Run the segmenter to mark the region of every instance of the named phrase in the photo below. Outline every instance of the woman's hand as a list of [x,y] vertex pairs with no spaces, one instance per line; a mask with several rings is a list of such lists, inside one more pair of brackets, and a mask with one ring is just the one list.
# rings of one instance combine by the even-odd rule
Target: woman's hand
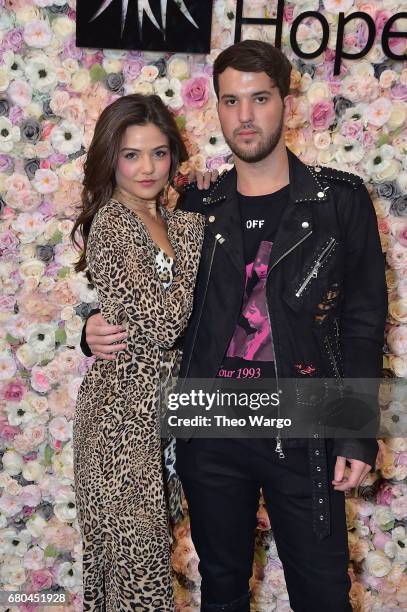
[[112,361],[116,359],[116,354],[120,351],[126,349],[126,344],[122,342],[128,337],[125,327],[120,325],[111,325],[106,322],[101,314],[97,313],[89,318],[86,325],[86,341],[93,355],[99,358]]

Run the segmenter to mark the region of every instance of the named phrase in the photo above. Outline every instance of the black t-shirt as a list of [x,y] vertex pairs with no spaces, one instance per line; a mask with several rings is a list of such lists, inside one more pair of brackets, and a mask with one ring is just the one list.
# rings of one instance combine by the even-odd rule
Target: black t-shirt
[[284,208],[288,200],[289,187],[287,186],[272,194],[261,196],[245,196],[238,193],[246,268],[246,284],[241,313],[221,367],[216,377],[228,379],[254,380],[260,378],[275,378],[274,351],[266,295],[266,282],[269,265],[273,260],[272,247]]

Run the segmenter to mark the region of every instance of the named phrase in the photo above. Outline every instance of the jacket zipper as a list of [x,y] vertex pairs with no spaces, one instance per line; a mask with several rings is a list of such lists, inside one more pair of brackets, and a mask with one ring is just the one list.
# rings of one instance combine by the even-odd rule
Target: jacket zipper
[[[278,393],[280,394],[278,372],[276,354],[276,346],[274,342],[270,312],[268,301],[266,295],[266,301],[267,311],[269,322],[270,328],[271,340],[273,345],[274,355],[275,356],[274,365],[276,377],[276,381]],[[280,256],[277,261],[273,263],[270,267],[267,273],[267,278],[274,267],[284,258],[289,254],[306,239],[314,232],[311,230],[305,235],[287,251]],[[281,436],[279,431],[277,434],[275,452],[279,454],[280,459],[286,458],[283,451]],[[280,401],[279,401],[277,409],[278,418],[280,418]]]
[[335,238],[332,238],[327,246],[319,256],[313,267],[311,271],[307,276],[295,294],[298,299],[302,294],[308,285],[311,281],[313,279],[317,278],[319,269],[322,265],[324,260],[329,254],[333,248],[336,242]]
[[325,343],[328,350],[332,365],[334,369],[335,375],[336,377],[340,379],[341,378],[339,372],[336,360],[332,348],[329,338],[329,336],[325,336]]
[[209,266],[209,271],[207,277],[205,288],[197,322],[194,332],[190,354],[186,371],[184,377],[186,379],[189,371],[193,352],[200,323],[202,316],[206,298],[213,262],[216,249],[218,243],[222,244],[225,239],[219,234],[215,235],[215,239],[211,254]]

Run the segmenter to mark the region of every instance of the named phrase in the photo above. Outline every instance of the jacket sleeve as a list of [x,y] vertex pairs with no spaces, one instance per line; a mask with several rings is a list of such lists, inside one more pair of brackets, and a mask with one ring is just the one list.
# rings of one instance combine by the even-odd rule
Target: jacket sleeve
[[[384,332],[387,310],[387,296],[384,261],[374,208],[366,187],[362,185],[353,192],[353,197],[347,205],[344,217],[346,226],[342,228],[346,247],[345,255],[344,290],[340,322],[340,337],[343,361],[343,379],[364,379],[368,394],[372,398],[372,390],[378,389],[382,371]],[[374,466],[378,448],[376,439],[371,438],[335,439],[334,450],[335,454],[363,461]],[[377,402],[377,420],[380,415]]]
[[136,251],[142,247],[136,246],[125,223],[122,227],[121,217],[108,220],[105,227],[98,226],[97,231],[93,232],[91,251],[88,264],[98,295],[101,314],[108,323],[126,325],[130,340],[143,336],[153,343],[165,349],[172,348],[186,327],[192,308],[194,287],[200,252],[200,243],[192,249],[192,241],[201,242],[203,233],[203,219],[197,219],[195,229],[190,228],[192,220],[185,224],[183,239],[179,239],[176,273],[169,289],[165,289],[155,270],[154,260],[149,256],[149,251],[145,249],[142,264],[140,264],[141,258],[136,256]]

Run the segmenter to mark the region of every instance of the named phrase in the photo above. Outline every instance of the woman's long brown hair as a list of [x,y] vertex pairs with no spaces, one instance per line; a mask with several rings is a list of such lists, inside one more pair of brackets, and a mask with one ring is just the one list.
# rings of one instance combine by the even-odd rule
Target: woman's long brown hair
[[127,127],[134,125],[144,125],[151,123],[158,127],[168,138],[171,155],[171,164],[169,178],[170,183],[175,176],[179,164],[188,159],[187,151],[175,121],[171,113],[159,97],[155,95],[148,95],[135,94],[121,97],[104,109],[96,124],[93,138],[89,148],[84,166],[84,175],[80,213],[74,224],[71,234],[72,241],[77,247],[82,248],[76,237],[78,230],[83,242],[83,248],[79,259],[75,266],[75,272],[86,270],[86,253],[87,241],[92,221],[97,211],[111,199],[116,184],[115,172],[122,138]]

